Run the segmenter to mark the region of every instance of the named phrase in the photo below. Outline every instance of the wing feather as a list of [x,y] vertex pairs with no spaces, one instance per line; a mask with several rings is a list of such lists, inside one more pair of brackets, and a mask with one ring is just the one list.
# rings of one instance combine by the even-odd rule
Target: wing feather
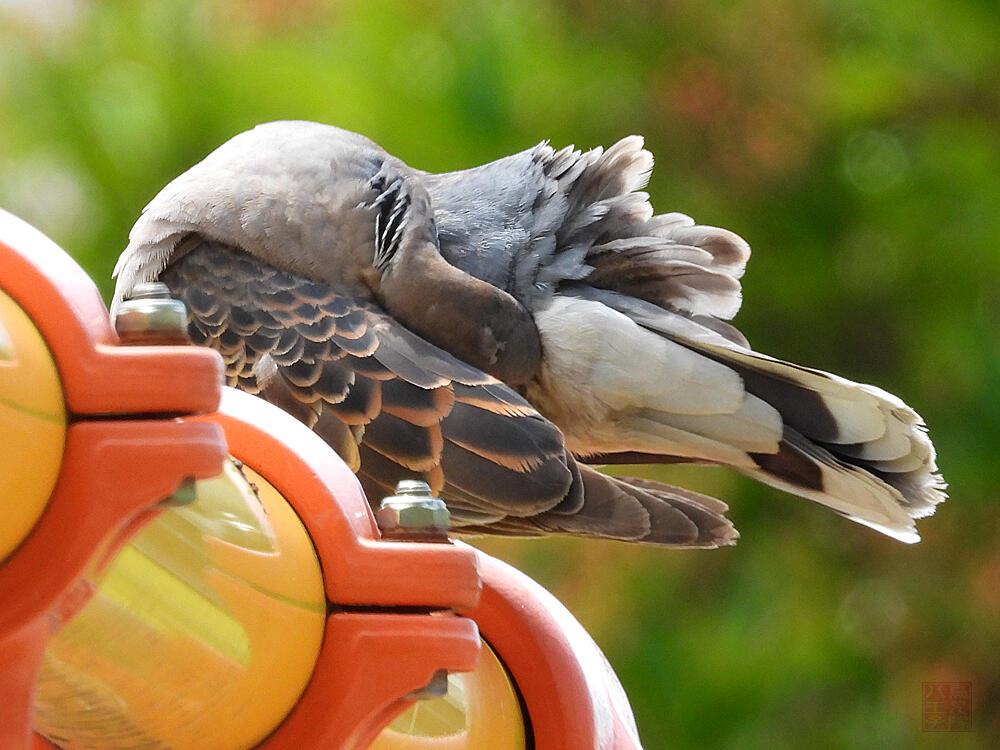
[[560,431],[509,387],[411,333],[370,302],[352,298],[328,286],[257,262],[248,263],[239,251],[214,242],[203,242],[167,268],[162,278],[190,307],[190,328],[227,356],[229,380],[276,402],[318,430],[358,469],[365,482],[383,494],[401,478],[417,475],[432,481],[444,494],[483,509],[491,518],[497,512],[522,518],[565,503],[573,482],[572,458],[566,451]]

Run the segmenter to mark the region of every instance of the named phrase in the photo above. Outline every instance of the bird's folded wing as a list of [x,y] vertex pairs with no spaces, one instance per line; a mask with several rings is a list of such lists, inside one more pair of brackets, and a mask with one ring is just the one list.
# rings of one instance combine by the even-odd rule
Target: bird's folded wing
[[608,538],[672,547],[709,549],[735,544],[739,534],[724,514],[728,508],[724,502],[702,494],[654,481],[629,477],[604,475],[583,464],[576,464],[587,501],[580,510],[571,514],[562,514],[553,510],[528,518],[507,517],[476,523],[475,519],[470,519],[466,530],[519,536],[557,533]]
[[570,491],[574,473],[559,430],[509,387],[418,337],[369,302],[346,295],[329,286],[274,268],[218,243],[202,242],[165,271],[162,278],[188,306],[193,337],[223,354],[230,382],[279,404],[318,431],[353,465],[372,501],[390,492],[398,479],[422,475],[436,491],[459,506],[469,508],[471,515],[528,516],[556,507],[572,511],[582,505],[582,490]]

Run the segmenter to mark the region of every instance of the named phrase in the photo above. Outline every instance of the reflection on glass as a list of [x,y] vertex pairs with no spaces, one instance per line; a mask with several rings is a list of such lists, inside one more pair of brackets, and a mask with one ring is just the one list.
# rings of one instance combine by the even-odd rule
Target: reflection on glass
[[448,675],[448,695],[438,699],[419,701],[397,718],[370,746],[370,750],[524,750],[526,743],[525,722],[516,690],[506,670],[492,649],[484,641],[478,668],[470,673]]
[[34,703],[36,729],[67,750],[111,750],[140,747],[201,750],[251,748],[269,734],[292,708],[305,688],[319,651],[325,620],[325,597],[318,561],[307,533],[295,513],[273,487],[254,472],[231,463],[220,477],[196,483],[196,502],[166,510],[118,554],[102,574],[93,598],[56,636],[47,649]]
[[59,374],[43,337],[27,314],[9,295],[0,290],[0,434],[2,441],[0,458],[0,562],[9,555],[26,537],[42,515],[54,488],[62,462],[65,440],[67,418]]

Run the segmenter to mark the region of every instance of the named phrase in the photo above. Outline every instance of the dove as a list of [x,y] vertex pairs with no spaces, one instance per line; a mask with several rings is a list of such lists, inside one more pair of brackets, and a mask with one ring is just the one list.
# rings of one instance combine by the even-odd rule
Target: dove
[[361,135],[318,122],[286,121],[263,124],[232,138],[163,188],[144,209],[117,264],[112,315],[138,284],[160,280],[187,305],[191,338],[223,355],[229,383],[278,405],[311,427],[353,468],[373,504],[404,478],[424,479],[447,503],[457,532],[520,535],[570,534],[676,547],[710,548],[733,544],[738,537],[721,500],[652,480],[603,474],[599,465],[681,463],[720,465],[818,504],[906,543],[920,540],[913,520],[931,514],[947,494],[924,423],[915,411],[885,390],[758,353],[730,322],[742,305],[740,280],[750,253],[747,243],[729,230],[699,225],[682,213],[655,214],[645,189],[654,161],[638,135],[586,151],[542,144],[472,169],[436,174],[416,170]]

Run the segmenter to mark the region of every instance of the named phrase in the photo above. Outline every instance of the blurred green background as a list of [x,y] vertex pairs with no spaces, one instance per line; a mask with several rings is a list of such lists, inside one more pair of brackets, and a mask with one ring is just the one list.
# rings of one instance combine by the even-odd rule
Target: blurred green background
[[[673,467],[659,476],[726,499],[743,538],[735,549],[683,553],[576,540],[482,541],[484,548],[520,566],[556,593],[594,635],[623,679],[647,748],[1000,748],[1000,524],[996,506],[1000,417],[1000,11],[989,0],[787,0],[556,2],[549,0],[338,2],[259,0],[0,0],[0,205],[36,224],[78,259],[108,294],[110,270],[141,207],[161,186],[231,135],[264,120],[294,118],[317,119],[362,132],[416,167],[437,171],[471,166],[551,138],[553,144],[606,145],[631,132],[643,133],[658,162],[649,188],[658,211],[678,210],[739,232],[756,248],[745,281],[745,309],[736,320],[758,350],[884,386],[915,406],[930,424],[953,499],[920,525],[924,542],[907,547],[791,497],[719,470]],[[970,733],[922,731],[922,682],[971,682],[974,716]]]

